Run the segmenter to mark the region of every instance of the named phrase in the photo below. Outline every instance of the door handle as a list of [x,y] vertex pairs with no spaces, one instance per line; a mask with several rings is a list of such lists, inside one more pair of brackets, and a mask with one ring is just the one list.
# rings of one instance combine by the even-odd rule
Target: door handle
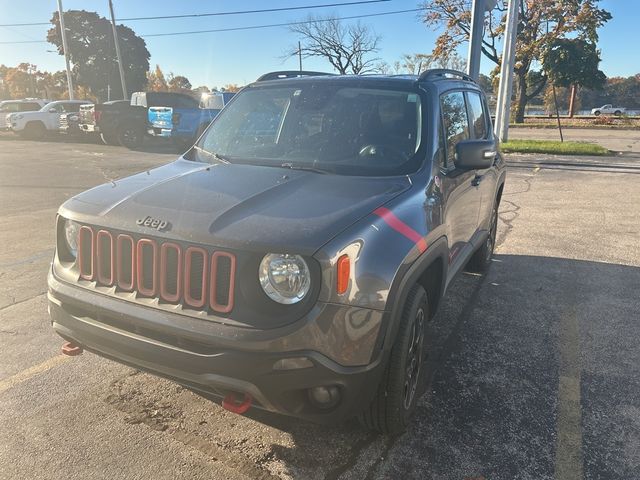
[[471,183],[472,186],[478,186],[482,180],[484,176],[476,174]]

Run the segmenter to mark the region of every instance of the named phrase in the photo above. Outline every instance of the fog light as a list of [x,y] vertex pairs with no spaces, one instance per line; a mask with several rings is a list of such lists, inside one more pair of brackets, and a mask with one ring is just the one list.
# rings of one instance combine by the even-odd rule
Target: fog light
[[310,400],[316,407],[326,409],[333,407],[340,401],[340,389],[336,386],[319,386],[308,389],[308,392]]

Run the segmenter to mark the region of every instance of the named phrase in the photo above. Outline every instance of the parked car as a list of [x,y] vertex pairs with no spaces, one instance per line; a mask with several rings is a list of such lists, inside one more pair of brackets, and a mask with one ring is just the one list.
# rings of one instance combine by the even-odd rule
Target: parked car
[[49,102],[43,99],[27,98],[28,99],[16,100],[10,100],[0,101],[0,131],[9,129],[9,122],[7,122],[7,117],[12,113],[31,111],[38,111]]
[[506,176],[505,163],[494,135],[484,93],[468,75],[450,70],[429,70],[418,76],[337,76],[312,72],[276,72],[259,77],[224,108],[194,146],[172,163],[94,188],[65,202],[58,211],[56,231],[57,247],[48,277],[49,310],[54,330],[67,341],[62,352],[76,355],[84,349],[170,379],[222,401],[223,407],[238,414],[254,407],[318,422],[335,422],[357,415],[366,427],[394,435],[406,429],[418,401],[426,351],[428,325],[454,277],[465,268],[482,273],[490,266],[496,238],[497,215]]
[[145,98],[149,93],[139,92],[132,95],[132,103],[144,104],[148,106],[148,128],[147,133],[152,136],[165,137],[171,137],[174,142],[182,146],[191,146],[221,110],[219,109],[201,108],[200,102],[190,95],[171,92],[154,92],[154,101],[157,105],[149,105],[149,101]]
[[200,108],[207,109],[213,109],[220,110],[235,96],[236,92],[210,92],[201,94],[200,104]]
[[82,130],[79,127],[79,112],[72,112],[68,113],[64,113],[60,115],[60,133],[67,135],[78,135],[82,134]]
[[595,108],[591,110],[592,115],[598,116],[602,114],[606,115],[610,115],[612,114],[616,116],[621,116],[626,112],[626,108],[620,107],[613,107],[612,104],[606,104],[601,107]]
[[35,139],[40,139],[48,132],[59,132],[60,128],[60,117],[63,113],[78,112],[81,105],[91,103],[83,100],[62,100],[48,103],[39,110],[35,111],[18,113],[12,113],[7,117],[10,123],[10,129],[16,133],[26,138]]
[[87,133],[98,133],[105,144],[114,145],[119,145],[131,142],[134,146],[138,144],[142,141],[142,137],[138,140],[135,135],[144,128],[146,113],[145,108],[131,107],[129,100],[116,100],[107,102],[100,104],[87,104],[80,107],[79,116],[79,127],[82,132]]

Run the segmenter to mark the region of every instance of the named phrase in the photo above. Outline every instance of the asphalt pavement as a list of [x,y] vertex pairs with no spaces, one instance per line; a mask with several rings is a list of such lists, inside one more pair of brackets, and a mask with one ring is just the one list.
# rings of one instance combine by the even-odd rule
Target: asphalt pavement
[[405,435],[393,439],[368,433],[352,421],[337,427],[320,426],[257,412],[248,417],[238,416],[177,385],[87,353],[72,358],[59,355],[62,342],[50,329],[46,301],[46,274],[54,246],[54,218],[58,205],[74,194],[98,184],[170,161],[177,156],[167,145],[151,146],[140,152],[89,143],[27,142],[0,134],[0,241],[0,479],[470,479],[640,479],[640,237],[640,158],[630,155],[607,159],[512,156],[501,208],[496,256],[487,276],[463,274],[456,280],[428,330],[429,358],[423,374],[423,392],[414,424]]

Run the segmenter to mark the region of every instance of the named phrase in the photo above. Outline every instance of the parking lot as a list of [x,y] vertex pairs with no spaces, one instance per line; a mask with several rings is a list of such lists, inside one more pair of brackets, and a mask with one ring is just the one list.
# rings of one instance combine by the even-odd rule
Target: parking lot
[[[380,437],[362,430],[355,421],[335,427],[320,426],[259,413],[242,418],[177,385],[87,353],[74,358],[60,355],[61,340],[50,329],[46,301],[46,273],[54,248],[54,219],[58,205],[80,191],[172,160],[177,154],[163,144],[137,152],[91,143],[31,142],[0,134],[0,240],[0,406],[0,478],[57,479],[371,479],[375,478],[500,479],[640,479],[640,156],[633,152],[611,158],[512,157],[499,215],[498,249],[487,276],[464,274],[455,281],[437,316],[429,326],[429,354],[416,421],[408,432],[399,438]],[[629,131],[630,139],[637,143],[637,132]]]

